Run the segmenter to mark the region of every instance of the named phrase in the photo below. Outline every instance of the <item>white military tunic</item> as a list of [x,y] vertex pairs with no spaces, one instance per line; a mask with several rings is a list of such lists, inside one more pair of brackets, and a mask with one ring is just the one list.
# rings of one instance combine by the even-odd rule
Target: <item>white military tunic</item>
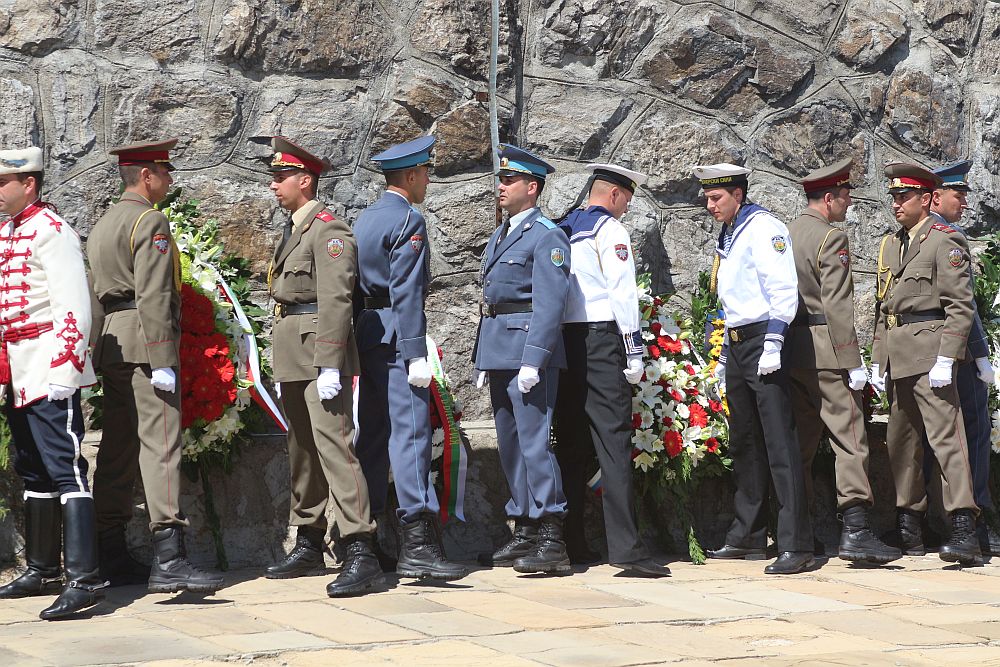
[[15,408],[47,398],[50,383],[70,387],[90,386],[96,383],[88,348],[91,323],[91,305],[79,236],[62,217],[37,202],[4,223],[0,231],[0,327],[9,360]]
[[584,228],[570,233],[571,263],[570,285],[563,323],[615,321],[623,337],[628,355],[642,355],[643,348],[640,335],[641,319],[639,308],[634,257],[628,232],[620,222],[602,207],[591,207],[588,217],[595,219],[592,229]]

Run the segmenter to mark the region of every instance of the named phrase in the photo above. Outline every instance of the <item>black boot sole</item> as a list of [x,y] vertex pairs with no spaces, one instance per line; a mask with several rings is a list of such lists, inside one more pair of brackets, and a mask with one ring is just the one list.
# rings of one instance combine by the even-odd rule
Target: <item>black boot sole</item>
[[539,573],[556,573],[569,572],[572,568],[569,559],[554,562],[537,565],[523,565],[514,564],[513,568],[516,572],[528,574]]
[[886,564],[902,558],[902,554],[897,556],[877,556],[868,552],[858,551],[851,551],[842,549],[838,553],[839,558],[851,562],[878,565]]
[[348,586],[338,588],[331,591],[331,587],[327,585],[326,592],[329,598],[334,598],[349,597],[363,595],[376,589],[381,581],[382,577],[381,572],[380,574],[367,580]]
[[972,566],[983,563],[981,555],[954,552],[941,550],[939,552],[939,556],[942,561],[953,563],[957,563],[963,566]]
[[913,548],[911,549],[904,549],[903,554],[907,556],[918,556],[916,557],[926,556],[927,554],[926,548]]
[[396,573],[400,578],[409,578],[421,580],[429,579],[436,581],[452,581],[461,579],[468,575],[468,571],[454,574],[421,569],[397,566]]
[[326,568],[325,565],[308,570],[283,573],[275,573],[265,572],[265,578],[274,580],[281,579],[290,579],[304,577],[320,576],[326,574]]
[[148,585],[148,592],[153,593],[176,593],[184,591],[207,594],[216,592],[224,587],[224,582],[219,584],[194,584],[187,582],[176,582],[159,584],[150,582]]

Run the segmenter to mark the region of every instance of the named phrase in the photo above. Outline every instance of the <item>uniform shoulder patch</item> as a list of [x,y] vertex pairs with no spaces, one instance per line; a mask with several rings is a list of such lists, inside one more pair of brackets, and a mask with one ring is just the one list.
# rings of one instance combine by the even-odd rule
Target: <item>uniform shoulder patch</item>
[[330,238],[327,243],[327,251],[331,258],[336,259],[341,256],[345,248],[345,244],[343,240],[339,238]]
[[152,241],[157,250],[162,254],[166,254],[169,249],[169,240],[166,234],[158,233],[153,236]]
[[847,249],[842,249],[837,251],[839,261],[845,268],[849,267],[850,263],[850,255]]
[[618,258],[622,261],[627,261],[629,254],[629,247],[625,244],[615,244],[615,253]]
[[412,248],[416,252],[420,252],[423,246],[424,242],[423,236],[419,234],[411,235],[409,242]]
[[315,217],[325,222],[332,222],[336,219],[327,211],[322,209]]
[[562,267],[565,261],[565,251],[561,248],[556,248],[552,248],[550,252],[550,258],[552,262],[556,267]]
[[780,254],[783,254],[787,249],[787,242],[785,236],[781,235],[776,235],[771,237],[771,243],[774,250]]
[[941,223],[933,223],[930,229],[932,229],[946,233],[953,233],[957,230],[949,226]]
[[964,255],[963,251],[959,248],[952,248],[948,254],[948,259],[951,266],[956,268],[960,266],[964,263]]
[[556,229],[559,227],[555,223],[544,216],[541,216],[536,220],[545,227],[549,229]]

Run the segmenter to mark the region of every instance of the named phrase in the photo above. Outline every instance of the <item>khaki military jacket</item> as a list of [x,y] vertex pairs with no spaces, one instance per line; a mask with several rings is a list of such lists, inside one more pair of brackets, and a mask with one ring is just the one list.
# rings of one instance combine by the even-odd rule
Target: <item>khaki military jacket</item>
[[[94,296],[95,365],[99,370],[117,362],[147,364],[152,368],[179,367],[180,321],[180,258],[165,215],[156,209],[141,195],[125,191],[120,201],[111,207],[95,225],[86,244]],[[105,309],[119,302],[135,300],[135,308],[106,313]]]
[[[890,378],[897,379],[928,373],[939,355],[962,361],[967,353],[967,340],[972,323],[975,303],[968,275],[970,255],[965,236],[929,217],[920,222],[904,256],[900,258],[904,230],[883,238],[879,251],[879,299],[873,347],[873,362],[879,364],[882,371],[888,370]],[[943,319],[901,324],[900,315],[943,310]]]
[[[850,262],[850,253],[847,234],[834,227],[819,213],[808,208],[788,227],[798,281],[799,303],[796,320],[790,328],[785,341],[792,368],[825,369],[854,369],[862,365],[855,326],[854,311],[854,290]],[[808,325],[808,315],[825,317],[827,323]]]
[[[342,377],[357,375],[359,371],[358,354],[354,335],[352,297],[357,277],[357,255],[356,242],[351,228],[343,221],[335,218],[319,201],[313,200],[293,214],[294,230],[286,242],[277,247],[269,273],[270,292],[278,306],[273,331],[273,364],[274,378],[277,382],[314,380],[322,367],[338,368]],[[318,312],[314,314],[293,314],[282,316],[278,313],[281,304],[307,304],[318,303]]]

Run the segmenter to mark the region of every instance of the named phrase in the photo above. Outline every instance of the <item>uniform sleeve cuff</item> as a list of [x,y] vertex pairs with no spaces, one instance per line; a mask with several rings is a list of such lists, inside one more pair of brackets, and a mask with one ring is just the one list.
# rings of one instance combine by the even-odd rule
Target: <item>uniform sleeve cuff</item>
[[642,339],[641,331],[634,331],[634,332],[623,334],[626,355],[643,355],[644,347]]
[[727,363],[727,360],[729,348],[728,343],[724,343],[722,347],[718,363],[723,364],[723,365]]
[[427,356],[426,337],[419,337],[421,338],[402,339],[398,341],[398,348],[401,355],[404,360],[408,360],[416,358],[422,358]]
[[782,344],[789,328],[789,324],[779,319],[769,319],[767,329],[765,336],[765,340],[770,340]]
[[526,345],[522,356],[521,365],[530,366],[541,369],[547,367],[551,354],[550,350],[529,345]]

